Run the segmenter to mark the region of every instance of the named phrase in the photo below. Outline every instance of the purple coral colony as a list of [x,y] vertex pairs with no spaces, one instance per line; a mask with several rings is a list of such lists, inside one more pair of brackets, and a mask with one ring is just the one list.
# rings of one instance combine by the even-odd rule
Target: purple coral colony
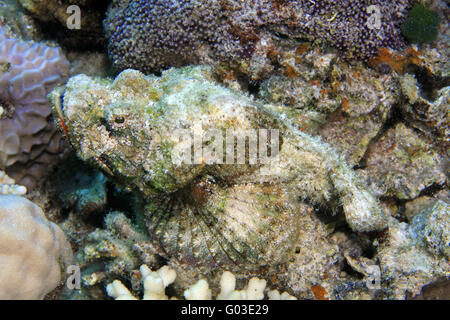
[[450,102],[450,5],[443,0],[17,0],[0,0],[0,299],[278,299],[319,300],[450,299],[450,192],[449,188]]

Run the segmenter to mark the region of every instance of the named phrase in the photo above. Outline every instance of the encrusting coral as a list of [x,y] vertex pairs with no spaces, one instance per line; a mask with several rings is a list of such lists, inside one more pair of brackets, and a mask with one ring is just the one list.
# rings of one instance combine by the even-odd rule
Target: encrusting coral
[[58,84],[63,83],[67,78],[69,71],[69,64],[59,48],[47,46],[43,44],[23,41],[9,35],[0,26],[0,105],[2,109],[0,120],[0,168],[18,182],[30,188],[34,187],[47,172],[48,168],[57,157],[62,148],[61,134],[57,131],[52,121],[49,120],[51,112],[46,95]]
[[72,250],[63,233],[57,225],[47,220],[42,210],[32,202],[22,197],[14,195],[0,195],[0,263],[1,267],[0,278],[0,299],[41,299],[59,285],[63,274],[62,270],[72,262]]
[[392,113],[393,106],[401,100],[401,93],[395,73],[381,75],[376,71],[366,67],[361,63],[349,64],[341,59],[334,53],[324,53],[317,49],[307,46],[304,52],[299,50],[286,53],[281,62],[286,70],[292,70],[282,75],[274,75],[262,83],[258,95],[264,102],[273,104],[290,118],[302,130],[313,135],[320,134],[324,140],[344,155],[347,163],[351,166],[357,165],[364,156],[369,144],[382,131],[383,125]]
[[132,68],[145,72],[158,71],[168,68],[190,64],[213,64],[217,61],[248,63],[259,69],[258,64],[274,51],[274,43],[284,38],[294,44],[301,37],[312,41],[322,39],[341,50],[347,57],[366,60],[376,54],[378,49],[385,47],[396,49],[406,46],[399,26],[404,22],[412,4],[412,0],[388,0],[376,1],[330,0],[313,1],[309,0],[295,0],[283,1],[261,0],[254,1],[248,0],[192,0],[186,1],[166,0],[162,1],[132,0],[118,0],[113,2],[104,22],[110,56],[115,66],[120,70]]
[[[335,207],[342,205],[348,224],[356,231],[362,232],[384,229],[386,221],[377,201],[330,146],[294,128],[285,120],[261,104],[242,94],[217,85],[208,67],[191,67],[180,69],[172,69],[164,73],[162,77],[148,76],[133,70],[124,71],[113,82],[92,78],[82,75],[71,78],[65,87],[53,91],[51,98],[56,114],[61,117],[71,142],[81,159],[94,163],[102,168],[117,181],[132,189],[143,193],[146,203],[140,220],[162,255],[186,263],[209,269],[215,266],[229,266],[228,270],[258,269],[264,266],[283,263],[289,258],[299,234],[298,220],[302,212],[308,212],[303,200],[319,205]],[[275,157],[277,147],[273,147],[273,158],[266,163],[216,163],[205,159],[206,153],[188,164],[182,150],[190,150],[190,143],[174,133],[181,129],[189,129],[189,134],[200,135],[214,128],[222,134],[236,130],[238,136],[253,129],[279,129],[279,158]],[[214,141],[213,137],[204,135],[201,145],[204,149]]]
[[[215,299],[220,300],[263,300],[266,287],[266,281],[255,277],[250,279],[247,286],[242,290],[236,290],[236,278],[231,272],[227,271],[222,274],[220,282],[220,292]],[[144,289],[143,300],[168,300],[169,298],[165,293],[166,288],[175,281],[176,275],[176,271],[165,266],[156,271],[152,271],[145,265],[141,265],[140,270]],[[212,300],[212,294],[207,281],[202,279],[184,291],[184,296],[186,300]],[[107,294],[117,300],[134,300],[138,299],[118,280],[116,280],[111,283],[106,286]],[[277,290],[272,290],[267,293],[268,299],[273,300],[296,300],[296,298],[285,292],[281,293]],[[172,297],[171,300],[179,298]]]

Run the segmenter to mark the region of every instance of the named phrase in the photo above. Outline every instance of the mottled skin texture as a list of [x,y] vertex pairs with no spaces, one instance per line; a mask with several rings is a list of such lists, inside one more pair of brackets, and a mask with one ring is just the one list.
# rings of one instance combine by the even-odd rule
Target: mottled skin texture
[[[209,268],[221,266],[256,269],[260,267],[286,262],[293,249],[301,228],[298,218],[307,211],[304,201],[330,207],[335,210],[342,205],[348,224],[356,231],[370,231],[384,229],[386,221],[377,201],[363,185],[354,173],[330,146],[294,128],[263,105],[240,93],[221,87],[214,82],[209,67],[190,67],[166,71],[162,77],[146,76],[135,70],[124,71],[112,82],[92,78],[82,75],[71,78],[66,87],[52,92],[51,99],[57,112],[65,122],[70,140],[83,160],[92,162],[101,167],[115,179],[132,189],[142,191],[147,201],[144,212],[144,223],[153,242],[161,247],[162,254],[188,264]],[[175,132],[180,129],[188,129],[197,134],[212,128],[219,131],[261,129],[280,129],[280,159],[262,163],[226,164],[208,163],[190,164],[179,161],[181,155],[177,152],[180,141]],[[203,148],[213,143],[212,137],[204,135]]]
[[[186,1],[170,0],[131,0],[119,1],[114,2],[108,13],[104,23],[108,44],[108,51],[117,69],[133,68],[146,72],[159,71],[168,67],[202,63],[214,64],[218,61],[240,63],[247,60],[256,53],[263,56],[269,53],[271,40],[287,37],[294,44],[299,37],[313,41],[319,39],[324,40],[344,53],[346,57],[367,60],[375,54],[380,47],[398,49],[405,45],[399,25],[405,20],[412,0],[367,0],[363,1],[343,0],[323,0],[319,1],[301,0],[190,0]],[[379,11],[379,22],[375,17],[378,13],[367,9],[372,5],[376,5]]]

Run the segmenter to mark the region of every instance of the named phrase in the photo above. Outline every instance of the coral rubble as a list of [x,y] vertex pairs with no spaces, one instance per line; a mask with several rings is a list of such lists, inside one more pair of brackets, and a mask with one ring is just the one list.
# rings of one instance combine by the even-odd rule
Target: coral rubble
[[447,177],[445,172],[446,160],[435,151],[429,143],[403,124],[399,123],[393,128],[389,130],[374,144],[370,148],[367,154],[367,167],[361,172],[365,175],[367,183],[371,186],[375,193],[380,196],[392,196],[399,199],[413,199],[419,196],[420,192],[434,185],[445,185],[447,181]]

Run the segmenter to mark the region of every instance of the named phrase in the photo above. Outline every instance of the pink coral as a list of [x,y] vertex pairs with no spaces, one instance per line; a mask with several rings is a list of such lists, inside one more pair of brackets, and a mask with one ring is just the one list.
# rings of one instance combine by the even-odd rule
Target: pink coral
[[27,42],[8,36],[5,31],[0,28],[0,104],[2,111],[0,122],[0,169],[3,169],[18,182],[30,188],[34,187],[46,173],[50,164],[56,159],[62,148],[61,137],[50,119],[51,112],[46,95],[58,84],[66,82],[69,72],[69,64],[59,48],[51,47],[39,43]]

